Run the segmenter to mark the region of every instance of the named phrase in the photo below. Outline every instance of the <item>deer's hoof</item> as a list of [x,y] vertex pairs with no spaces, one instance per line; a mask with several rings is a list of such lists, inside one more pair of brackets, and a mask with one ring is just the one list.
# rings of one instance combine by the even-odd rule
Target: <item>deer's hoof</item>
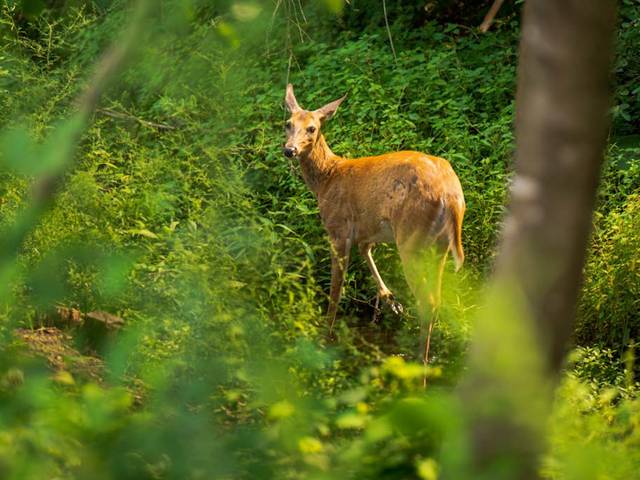
[[397,315],[401,315],[404,313],[404,309],[403,305],[396,301],[390,301],[390,306],[393,312]]
[[325,338],[327,343],[331,344],[336,342],[338,339],[336,332],[332,329],[327,332],[326,333]]
[[393,296],[394,295],[388,295],[385,299],[386,302],[389,306],[394,314],[398,315],[402,315],[404,312],[404,308],[401,303],[397,302]]

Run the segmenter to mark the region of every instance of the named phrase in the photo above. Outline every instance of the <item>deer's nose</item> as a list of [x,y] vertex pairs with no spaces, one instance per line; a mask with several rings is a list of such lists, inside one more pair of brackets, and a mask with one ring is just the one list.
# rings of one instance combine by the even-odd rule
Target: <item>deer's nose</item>
[[283,148],[283,152],[286,157],[290,158],[294,156],[295,156],[296,151],[295,147],[290,147],[286,146]]

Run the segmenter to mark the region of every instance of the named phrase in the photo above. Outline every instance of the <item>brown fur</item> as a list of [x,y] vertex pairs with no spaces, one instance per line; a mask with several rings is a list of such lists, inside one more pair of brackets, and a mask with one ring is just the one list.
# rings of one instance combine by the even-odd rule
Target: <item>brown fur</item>
[[[288,122],[286,149],[300,160],[304,181],[318,198],[321,217],[332,244],[332,279],[328,316],[331,327],[335,320],[344,274],[348,265],[351,246],[357,245],[362,254],[369,257],[368,262],[379,288],[379,295],[394,306],[400,308],[380,277],[370,254],[371,246],[381,242],[396,242],[408,282],[417,298],[431,291],[430,298],[432,303],[439,303],[441,277],[447,253],[451,250],[458,270],[464,261],[461,233],[465,204],[460,181],[447,160],[414,151],[400,151],[377,156],[348,159],[335,155],[330,149],[320,131],[323,122],[332,116],[344,97],[314,111],[306,111],[299,108],[290,84],[287,89],[286,102],[292,115]],[[419,266],[424,260],[424,252],[434,245],[442,256],[435,284],[430,291]]]

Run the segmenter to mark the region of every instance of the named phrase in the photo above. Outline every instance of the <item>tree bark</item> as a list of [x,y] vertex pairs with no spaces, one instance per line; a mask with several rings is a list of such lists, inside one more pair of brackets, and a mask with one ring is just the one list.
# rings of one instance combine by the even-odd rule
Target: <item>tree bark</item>
[[572,329],[583,264],[591,226],[593,210],[609,125],[610,83],[616,8],[616,0],[536,0],[526,3],[521,43],[519,79],[516,103],[516,175],[512,185],[510,211],[503,233],[502,247],[498,257],[496,276],[516,281],[522,288],[542,342],[543,353],[552,374],[560,369]]
[[524,7],[516,104],[516,173],[511,188],[510,209],[505,222],[494,275],[489,292],[489,303],[476,328],[476,338],[470,354],[469,374],[461,386],[461,395],[470,421],[471,478],[538,479],[539,454],[544,450],[545,424],[554,385],[560,371],[571,334],[609,122],[610,76],[615,24],[616,0],[529,0]]

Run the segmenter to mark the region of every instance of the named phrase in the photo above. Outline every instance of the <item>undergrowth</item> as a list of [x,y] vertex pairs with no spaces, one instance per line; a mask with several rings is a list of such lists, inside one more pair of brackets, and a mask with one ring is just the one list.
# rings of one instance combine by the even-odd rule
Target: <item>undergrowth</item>
[[[460,421],[448,395],[464,368],[465,351],[481,296],[479,286],[490,272],[510,178],[518,25],[512,12],[485,36],[449,19],[451,12],[439,3],[440,20],[390,7],[397,58],[393,57],[381,16],[364,25],[356,5],[338,18],[317,5],[307,7],[319,20],[298,32],[291,19],[298,6],[288,1],[273,15],[272,5],[195,2],[164,1],[150,22],[147,39],[117,83],[108,92],[85,135],[55,203],[29,237],[7,275],[13,288],[0,313],[5,348],[0,355],[0,477],[7,478],[437,478],[438,465],[453,461],[440,447],[442,438],[457,438]],[[421,388],[423,371],[414,361],[419,327],[394,247],[380,246],[373,252],[383,277],[409,311],[403,318],[386,311],[372,324],[375,287],[363,259],[356,257],[347,279],[336,344],[326,344],[324,316],[330,275],[329,250],[315,200],[302,181],[296,164],[282,157],[284,85],[292,81],[302,107],[315,108],[346,93],[348,97],[324,132],[334,152],[351,158],[402,149],[420,150],[449,159],[461,180],[467,204],[463,238],[467,261],[460,275],[447,266],[444,308],[434,339],[435,353],[427,396]],[[635,137],[638,93],[630,82],[638,72],[634,43],[638,13],[632,2],[623,2],[614,122],[580,307],[576,341],[580,344],[558,390],[543,473],[550,478],[597,478],[600,471],[612,478],[632,478],[637,462],[639,404],[632,363],[621,360],[640,331],[638,295],[640,153]],[[13,1],[1,6],[0,101],[3,158],[18,158],[46,138],[70,111],[96,57],[118,34],[127,19],[126,1],[67,4],[52,1],[38,14],[29,14]],[[63,367],[52,376],[42,360],[34,360],[14,333],[14,328],[38,328],[57,306],[111,312],[127,322],[117,341],[87,347],[107,363],[99,382]],[[4,162],[0,175],[0,227],[9,229],[29,197],[29,177]],[[587,474],[580,465],[587,454],[604,460]]]

